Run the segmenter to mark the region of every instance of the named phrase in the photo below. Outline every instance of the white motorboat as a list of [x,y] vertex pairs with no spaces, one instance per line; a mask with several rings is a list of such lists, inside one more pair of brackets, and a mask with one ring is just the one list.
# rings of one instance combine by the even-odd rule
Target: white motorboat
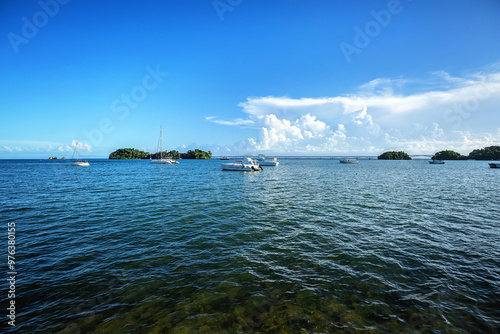
[[80,160],[78,160],[78,139],[77,137],[75,148],[73,155],[73,159],[74,158],[76,154],[76,160],[71,162],[71,166],[89,166],[89,162]]
[[171,157],[163,157],[162,154],[163,154],[162,149],[162,125],[160,128],[160,135],[158,143],[157,150],[155,158],[151,160],[151,164],[179,164],[179,162],[175,160]]
[[339,161],[340,163],[349,164],[357,164],[358,162],[358,160],[356,159],[350,158],[352,159],[347,158],[343,158],[345,159],[340,159]]
[[266,158],[263,154],[259,154],[258,158],[256,159],[259,166],[278,166],[279,164],[276,157],[272,158]]
[[489,163],[490,168],[500,168],[500,163]]
[[159,159],[155,159],[151,160],[151,164],[179,164],[179,162],[175,160],[172,159],[172,157],[163,157]]
[[241,162],[229,163],[223,163],[222,166],[222,170],[231,171],[246,171],[250,172],[257,171],[261,171],[262,167],[258,165],[257,161],[253,160],[250,158],[246,158],[245,160]]
[[440,160],[432,159],[434,160],[430,160],[429,163],[430,164],[445,164],[445,161],[441,160]]

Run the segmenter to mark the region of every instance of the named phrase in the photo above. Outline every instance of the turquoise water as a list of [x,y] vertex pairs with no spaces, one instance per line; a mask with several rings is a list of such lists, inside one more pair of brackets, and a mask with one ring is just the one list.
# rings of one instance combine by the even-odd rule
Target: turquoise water
[[[281,160],[279,167],[268,167],[259,173],[222,172],[219,161],[183,161],[178,165],[152,165],[147,161],[120,161],[94,160],[88,168],[71,167],[63,161],[3,160],[0,164],[0,210],[6,246],[7,222],[16,222],[17,264],[16,301],[17,309],[16,332],[109,333],[194,333],[272,332],[276,333],[371,332],[493,333],[500,331],[500,221],[499,170],[489,168],[486,162],[466,161],[448,162],[444,165],[430,165],[425,161],[362,161],[357,165],[339,164],[337,160]],[[5,290],[1,298],[3,310],[8,298]]]

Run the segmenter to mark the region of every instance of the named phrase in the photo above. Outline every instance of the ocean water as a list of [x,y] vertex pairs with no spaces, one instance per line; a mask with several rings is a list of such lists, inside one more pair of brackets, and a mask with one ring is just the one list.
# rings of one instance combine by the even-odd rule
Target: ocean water
[[[178,165],[152,165],[147,161],[121,161],[95,160],[86,168],[72,167],[64,161],[4,160],[0,162],[0,219],[5,230],[3,245],[7,246],[7,223],[16,222],[16,332],[38,333],[235,333],[239,332],[300,333],[349,333],[359,331],[370,333],[498,333],[500,329],[500,170],[488,168],[486,161],[450,161],[443,165],[431,165],[424,161],[361,161],[358,165],[342,165],[336,160],[281,160],[279,167],[266,167],[259,173],[222,172],[219,161],[183,161]],[[0,298],[3,311],[8,304],[6,283]],[[8,331],[6,310],[0,327]],[[4,277],[7,271],[4,255]]]

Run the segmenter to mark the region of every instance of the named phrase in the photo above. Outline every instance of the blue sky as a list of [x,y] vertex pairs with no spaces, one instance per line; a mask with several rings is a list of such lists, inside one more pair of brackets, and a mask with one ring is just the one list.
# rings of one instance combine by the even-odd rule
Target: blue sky
[[500,144],[500,38],[500,2],[496,0],[411,1],[251,0],[89,1],[72,0],[4,1],[0,5],[0,92],[0,158],[45,158],[49,156],[71,156],[76,137],[81,141],[80,155],[91,157],[104,157],[117,148],[126,146],[155,152],[161,123],[164,147],[182,151],[197,147],[215,152],[285,154],[352,154],[377,155],[386,150],[401,149],[413,154],[431,154],[443,149],[454,149],[464,154],[475,148]]

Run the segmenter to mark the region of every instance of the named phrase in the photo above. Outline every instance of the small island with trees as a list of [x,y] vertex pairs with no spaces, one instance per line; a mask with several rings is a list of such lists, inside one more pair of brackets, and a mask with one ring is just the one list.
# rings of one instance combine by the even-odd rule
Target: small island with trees
[[500,146],[490,146],[483,149],[476,149],[469,153],[468,159],[483,160],[500,160]]
[[[155,153],[150,153],[136,149],[132,148],[121,148],[116,150],[109,155],[109,159],[152,159],[156,158],[157,154]],[[167,157],[171,157],[174,159],[211,159],[213,154],[209,151],[207,152],[199,149],[190,150],[186,153],[181,153],[175,150],[169,151],[162,151],[160,156]],[[158,153],[158,158],[160,155],[160,153]]]
[[438,152],[431,158],[434,160],[500,160],[500,146],[490,146],[480,149],[475,149],[466,156],[454,151],[450,150],[446,150]]
[[466,160],[469,158],[457,152],[450,150],[443,150],[445,151],[441,151],[434,154],[431,159],[434,160]]
[[406,152],[400,151],[387,151],[389,152],[385,152],[379,156],[378,157],[379,160],[412,160],[412,159]]
[[[500,146],[490,146],[480,149],[475,149],[466,156],[452,150],[446,150],[440,151],[434,154],[431,159],[434,160],[500,160]],[[378,160],[411,160],[411,158],[406,152],[400,151],[388,151],[378,156]]]

